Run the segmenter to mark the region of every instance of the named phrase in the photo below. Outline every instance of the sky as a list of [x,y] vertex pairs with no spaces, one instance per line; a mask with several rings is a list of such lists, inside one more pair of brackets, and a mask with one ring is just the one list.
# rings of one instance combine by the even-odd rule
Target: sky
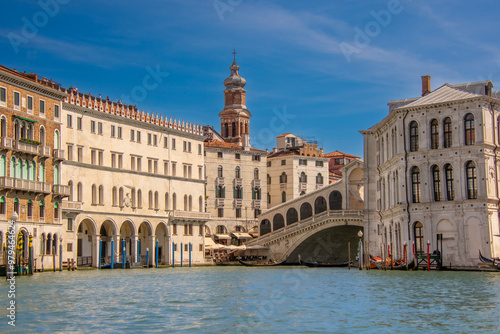
[[359,133],[380,121],[388,114],[387,101],[421,96],[421,75],[430,75],[433,91],[445,83],[455,84],[500,78],[500,36],[499,3],[494,1],[416,1],[406,0],[372,1],[226,0],[163,0],[133,1],[20,0],[2,2],[3,15],[0,24],[0,64],[21,71],[32,72],[83,92],[137,105],[139,109],[214,127],[220,132],[219,112],[223,109],[223,81],[229,74],[235,48],[241,76],[247,80],[246,106],[252,114],[250,132],[252,146],[261,149],[276,147],[275,136],[288,132],[316,141],[327,152],[338,150],[363,157],[363,136]]

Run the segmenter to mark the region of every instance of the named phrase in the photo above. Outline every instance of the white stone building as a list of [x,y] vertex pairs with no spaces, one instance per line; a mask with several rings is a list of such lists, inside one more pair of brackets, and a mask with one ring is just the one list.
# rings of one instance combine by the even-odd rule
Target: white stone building
[[382,245],[385,249],[392,244],[392,252],[395,258],[403,257],[404,242],[408,245],[410,256],[414,245],[417,253],[427,253],[427,242],[431,252],[438,249],[441,253],[443,265],[455,267],[477,267],[479,249],[487,256],[496,257],[500,256],[499,220],[499,181],[500,107],[499,92],[492,92],[493,84],[489,81],[456,85],[446,84],[431,92],[429,76],[424,75],[422,97],[389,102],[389,114],[379,123],[367,130],[361,132],[364,136],[365,200],[366,237],[369,241],[372,254],[379,253]]
[[272,207],[293,199],[320,188],[328,184],[328,166],[329,158],[323,158],[323,149],[318,149],[317,143],[310,143],[292,134],[288,133],[277,137],[277,148],[267,156],[267,203],[268,207]]
[[71,89],[62,110],[62,144],[66,151],[62,175],[62,183],[70,187],[69,201],[63,201],[62,208],[66,234],[65,240],[73,240],[74,247],[67,257],[76,259],[79,266],[98,266],[100,252],[101,264],[110,263],[112,255],[114,263],[123,261],[123,244],[125,244],[125,262],[145,264],[149,252],[149,265],[155,265],[157,255],[159,264],[179,263],[182,255],[185,264],[191,256],[192,263],[204,263],[204,225],[209,216],[204,210],[204,164],[202,127],[188,122],[163,118],[138,111],[135,107],[81,93]]

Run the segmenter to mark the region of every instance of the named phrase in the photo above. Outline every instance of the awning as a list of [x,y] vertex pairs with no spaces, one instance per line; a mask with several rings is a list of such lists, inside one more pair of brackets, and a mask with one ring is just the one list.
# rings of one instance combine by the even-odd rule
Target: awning
[[259,234],[258,232],[252,232],[250,233],[249,233],[252,237],[256,238],[260,235]]
[[238,239],[252,239],[252,236],[250,234],[241,232],[233,232],[232,234]]
[[34,123],[39,123],[38,121],[23,117],[15,115],[14,116],[14,117],[19,119]]
[[216,245],[215,244],[215,242],[211,239],[213,238],[207,237],[205,237],[205,247],[210,246]]
[[229,235],[225,234],[216,234],[214,235],[220,239],[224,239],[229,240],[232,238]]

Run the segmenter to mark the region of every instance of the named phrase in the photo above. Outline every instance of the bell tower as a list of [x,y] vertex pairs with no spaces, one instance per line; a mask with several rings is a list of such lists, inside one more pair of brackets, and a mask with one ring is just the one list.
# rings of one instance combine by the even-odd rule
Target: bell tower
[[234,143],[245,146],[249,144],[249,123],[251,115],[250,111],[246,109],[245,100],[245,95],[246,91],[244,87],[247,81],[239,75],[239,67],[235,60],[236,51],[233,51],[233,62],[230,67],[231,73],[223,82],[226,88],[224,91],[225,99],[224,109],[218,114],[221,119],[221,136],[228,142]]

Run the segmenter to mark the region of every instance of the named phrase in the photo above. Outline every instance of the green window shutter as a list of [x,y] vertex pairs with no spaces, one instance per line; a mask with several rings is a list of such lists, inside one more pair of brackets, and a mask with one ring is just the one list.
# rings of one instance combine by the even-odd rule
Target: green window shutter
[[258,198],[260,201],[261,197],[261,188],[259,188],[258,191]]
[[239,198],[242,199],[243,199],[243,187],[241,187],[240,190]]
[[237,198],[237,188],[235,187],[233,187],[233,198]]
[[222,190],[222,198],[225,198],[225,187],[223,187]]
[[252,188],[252,199],[256,199],[255,196],[255,188]]

